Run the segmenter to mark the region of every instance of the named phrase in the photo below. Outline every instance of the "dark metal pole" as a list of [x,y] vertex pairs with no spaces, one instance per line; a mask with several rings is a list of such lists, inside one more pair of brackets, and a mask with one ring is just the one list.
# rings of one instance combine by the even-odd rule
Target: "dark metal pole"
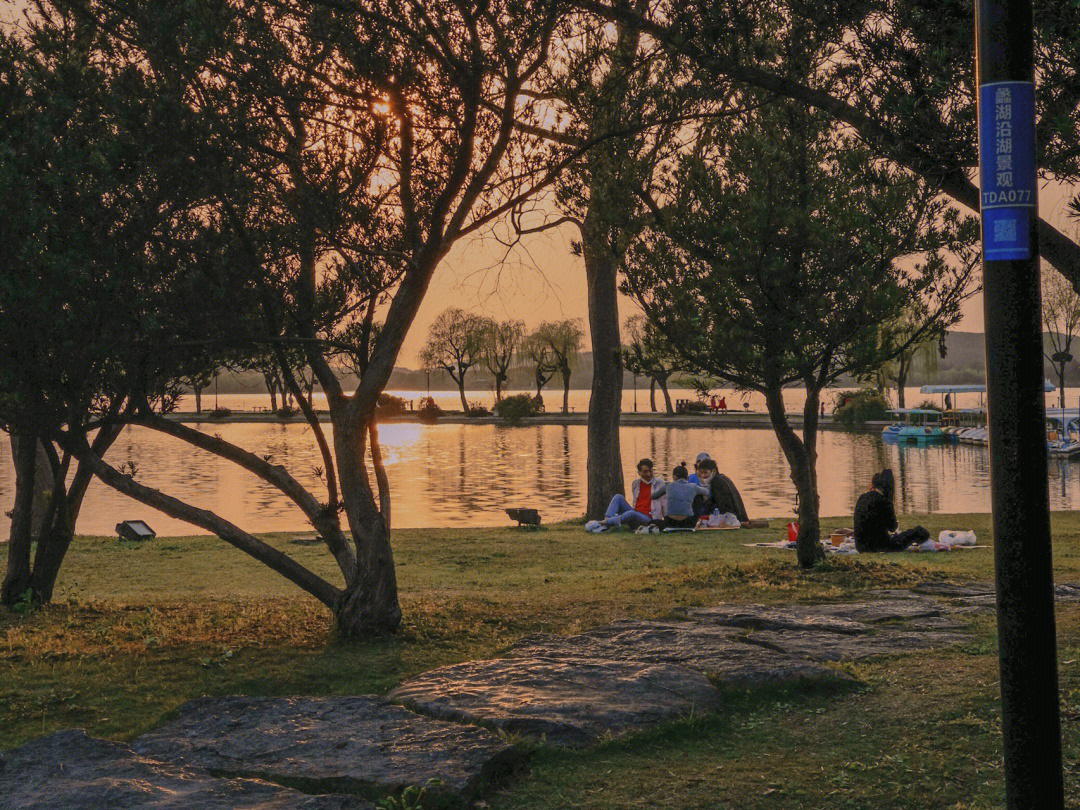
[[1011,809],[1056,810],[1064,806],[1053,593],[1043,370],[1034,144],[1032,0],[976,0],[976,14],[983,239],[987,398],[1007,807]]

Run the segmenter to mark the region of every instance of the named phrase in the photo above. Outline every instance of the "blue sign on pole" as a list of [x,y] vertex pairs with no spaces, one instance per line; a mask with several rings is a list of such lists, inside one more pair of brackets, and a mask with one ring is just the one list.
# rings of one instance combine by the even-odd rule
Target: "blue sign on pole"
[[980,179],[984,258],[988,260],[1027,260],[1032,256],[1031,229],[1036,203],[1034,84],[1030,82],[1008,81],[982,84],[979,89]]

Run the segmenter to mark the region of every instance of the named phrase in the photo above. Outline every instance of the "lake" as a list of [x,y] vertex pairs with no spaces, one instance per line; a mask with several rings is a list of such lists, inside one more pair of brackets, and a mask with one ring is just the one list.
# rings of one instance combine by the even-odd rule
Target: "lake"
[[[538,508],[546,522],[581,516],[585,510],[586,434],[585,426],[531,426],[387,424],[380,429],[393,496],[393,525],[398,527],[507,525],[506,506],[528,506]],[[899,510],[905,512],[984,512],[989,510],[989,457],[985,446],[945,445],[920,448],[884,444],[878,435],[822,431],[818,465],[823,515],[850,515],[856,497],[867,488],[872,473],[888,465],[896,472]],[[275,490],[237,467],[179,441],[137,427],[126,431],[107,455],[112,465],[134,462],[138,481],[212,510],[250,531],[307,530],[298,510]],[[706,449],[740,488],[751,516],[785,518],[793,515],[795,494],[784,458],[771,429],[629,427],[622,430],[622,453],[627,482],[633,478],[636,459],[651,457],[666,480],[675,465]],[[197,426],[285,465],[301,481],[319,491],[315,468],[321,464],[308,427],[302,424],[235,424]],[[82,534],[112,534],[116,523],[124,519],[146,519],[159,535],[194,534],[195,529],[129,500],[95,481],[89,491],[77,529]],[[1051,505],[1054,510],[1080,509],[1080,462],[1052,461],[1049,472]],[[10,509],[14,480],[9,447],[0,452],[0,502]],[[0,516],[0,535],[7,538],[9,518]]]

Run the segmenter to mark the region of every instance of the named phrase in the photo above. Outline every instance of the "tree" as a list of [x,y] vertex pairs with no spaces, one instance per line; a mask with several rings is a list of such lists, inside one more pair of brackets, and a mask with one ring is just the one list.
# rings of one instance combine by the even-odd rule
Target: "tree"
[[533,335],[550,351],[550,368],[562,376],[564,386],[562,412],[569,413],[568,401],[572,368],[575,365],[584,341],[584,332],[579,319],[568,319],[542,323]]
[[[737,117],[730,126],[709,126],[694,150],[681,158],[673,174],[664,219],[633,248],[624,286],[694,370],[764,394],[771,423],[788,462],[799,499],[798,561],[805,568],[820,558],[816,444],[821,390],[844,375],[869,372],[907,347],[881,339],[880,325],[900,310],[926,301],[924,328],[911,335],[910,344],[936,323],[954,316],[965,294],[975,258],[967,252],[975,237],[974,223],[960,218],[935,192],[905,172],[878,160],[820,112],[754,95],[747,98],[761,105]],[[794,384],[806,386],[802,437],[795,432],[783,407],[783,387]],[[913,270],[903,268],[901,257],[919,258]],[[961,256],[960,266],[945,259],[950,254]],[[784,46],[797,50],[801,42],[792,39]]]
[[[672,374],[687,370],[681,357],[674,351],[661,331],[642,315],[635,315],[628,318],[625,325],[626,341],[624,348],[625,365],[632,372],[650,379],[653,390],[659,385],[664,397],[667,414],[673,414],[674,410],[668,388],[668,382]],[[652,408],[655,412],[655,400],[651,392]]]
[[[110,59],[166,76],[213,136],[198,143],[177,139],[173,148],[187,156],[208,143],[221,151],[213,196],[245,254],[234,270],[253,290],[264,329],[243,345],[299,348],[327,398],[332,436],[328,436],[293,374],[284,374],[287,391],[296,399],[321,454],[325,495],[317,498],[285,469],[244,448],[165,419],[141,417],[138,422],[233,462],[286,494],[324,539],[342,577],[339,587],[219,516],[135,482],[81,446],[79,451],[104,483],[141,502],[214,533],[282,574],[327,605],[343,635],[362,636],[394,632],[401,618],[388,519],[390,496],[378,442],[375,408],[436,269],[458,239],[488,226],[519,201],[551,183],[558,168],[537,167],[531,156],[538,138],[516,128],[517,119],[534,116],[536,104],[522,94],[545,61],[560,6],[555,0],[468,2],[432,0],[421,7],[366,0],[349,4],[274,2],[147,4],[134,0],[76,0],[85,21],[110,40]],[[345,391],[330,362],[344,351],[361,361],[362,372],[353,391]],[[374,467],[377,494],[367,472]]]
[[[538,82],[553,108],[545,134],[558,147],[590,145],[560,176],[554,193],[558,214],[537,225],[525,221],[524,214],[514,219],[518,233],[531,233],[569,223],[578,231],[572,249],[583,258],[588,295],[588,327],[592,353],[592,380],[588,414],[587,513],[602,513],[614,494],[624,494],[620,431],[624,369],[620,338],[618,279],[627,249],[648,219],[656,182],[672,152],[680,147],[679,135],[688,109],[697,103],[687,88],[691,80],[670,51],[666,52],[631,19],[621,19],[607,26],[601,17],[583,8],[566,16],[558,32],[562,49]],[[649,0],[625,0],[625,8],[648,19],[657,4]]]
[[[808,3],[795,0],[766,4],[695,2],[664,3],[660,12],[647,17],[620,0],[577,0],[582,6],[609,19],[639,25],[642,30],[719,81],[734,81],[823,111],[854,130],[879,154],[909,169],[971,211],[979,211],[979,193],[970,169],[977,164],[976,106],[970,4],[956,0],[929,4],[907,0],[880,0],[876,2]],[[1038,165],[1045,178],[1071,183],[1080,177],[1080,153],[1074,148],[1080,134],[1080,76],[1073,68],[1080,53],[1080,6],[1068,0],[1052,0],[1034,5],[1036,68],[1041,78],[1036,89]],[[1080,287],[1080,245],[1043,218],[1037,221],[1040,255],[1075,285]],[[815,50],[818,69],[809,77],[787,72],[774,44],[796,36]]]
[[534,370],[534,379],[536,386],[536,400],[542,404],[542,389],[558,371],[551,348],[545,337],[538,329],[524,338],[521,345],[520,353],[530,360]]
[[1042,276],[1042,316],[1047,335],[1047,349],[1044,354],[1058,373],[1059,406],[1064,409],[1066,405],[1065,398],[1066,368],[1067,364],[1072,361],[1071,348],[1072,342],[1080,330],[1080,295],[1072,285],[1059,273],[1045,267]]
[[202,413],[202,392],[212,384],[219,370],[213,367],[212,369],[205,369],[184,378],[182,382],[191,388],[195,399],[197,415]]
[[484,365],[494,376],[496,388],[496,404],[502,400],[502,389],[508,379],[508,373],[514,357],[522,343],[525,333],[524,322],[517,320],[497,321],[488,317],[484,323],[480,354]]
[[443,311],[429,327],[427,341],[420,353],[420,359],[423,367],[433,369],[440,368],[446,371],[458,386],[463,412],[468,414],[469,408],[465,391],[465,379],[467,371],[481,361],[488,325],[484,318],[464,311],[455,306]]
[[[16,36],[0,35],[0,92],[6,117],[0,140],[0,427],[12,434],[16,448],[16,493],[1,602],[48,602],[71,541],[93,467],[79,452],[88,447],[99,460],[121,433],[124,414],[170,410],[176,402],[178,380],[203,375],[217,360],[201,340],[223,310],[204,273],[221,271],[231,263],[227,243],[215,238],[215,213],[203,207],[197,188],[203,165],[176,158],[171,142],[191,125],[152,73],[124,71],[104,58],[96,38],[78,25],[74,16],[41,3]],[[40,453],[48,460],[49,480],[45,490],[35,471]],[[44,495],[44,511],[35,522],[32,505]],[[200,267],[191,261],[196,254],[205,259]]]
[[[937,371],[937,360],[945,350],[945,338],[947,330],[955,322],[940,321],[926,328],[926,311],[905,310],[902,314],[882,324],[883,334],[882,338],[886,345],[901,345],[906,347],[882,365],[876,374],[882,387],[895,386],[897,390],[897,408],[905,408],[905,388],[915,364],[919,362],[924,371]],[[921,336],[912,341],[915,332],[921,332]]]

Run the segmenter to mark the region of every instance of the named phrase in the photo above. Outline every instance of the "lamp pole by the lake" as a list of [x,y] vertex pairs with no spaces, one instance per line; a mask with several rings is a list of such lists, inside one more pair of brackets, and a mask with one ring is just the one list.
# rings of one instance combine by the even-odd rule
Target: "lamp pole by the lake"
[[215,410],[219,410],[218,397],[218,371],[216,368],[214,374],[215,398],[215,402],[214,406]]
[[637,381],[637,377],[636,372],[633,376],[634,383],[633,388],[634,392],[634,396],[633,409],[635,413],[638,411],[637,392],[638,386]]
[[1032,0],[976,0],[976,53],[978,92],[988,421],[1007,808],[1054,810],[1064,807],[1050,532],[1039,263],[1036,225],[1037,203],[1034,107],[1034,60]]

